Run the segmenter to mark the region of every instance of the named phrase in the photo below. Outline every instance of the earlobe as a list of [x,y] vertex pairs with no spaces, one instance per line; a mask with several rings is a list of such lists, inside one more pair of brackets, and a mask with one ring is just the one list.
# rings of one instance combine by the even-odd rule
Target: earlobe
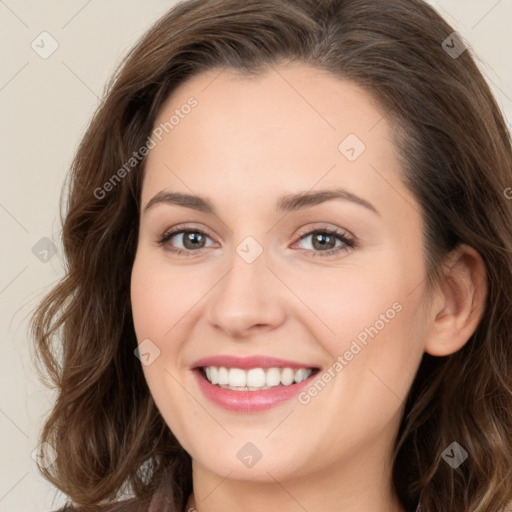
[[461,244],[448,255],[443,266],[443,274],[437,290],[429,322],[428,334],[425,343],[425,351],[432,356],[444,356],[454,353],[464,346],[475,331],[482,317],[485,307],[487,292],[487,284],[485,263],[479,253],[471,247],[465,244]]

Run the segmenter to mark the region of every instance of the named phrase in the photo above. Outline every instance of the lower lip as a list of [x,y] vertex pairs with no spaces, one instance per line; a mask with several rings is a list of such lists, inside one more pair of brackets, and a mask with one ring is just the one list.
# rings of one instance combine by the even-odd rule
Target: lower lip
[[236,391],[222,388],[212,384],[202,376],[201,370],[195,368],[194,372],[200,388],[206,397],[215,404],[227,410],[242,413],[250,413],[257,412],[269,409],[296,396],[300,391],[309,385],[311,380],[316,375],[316,371],[304,381],[286,386],[275,386],[265,390],[257,391]]

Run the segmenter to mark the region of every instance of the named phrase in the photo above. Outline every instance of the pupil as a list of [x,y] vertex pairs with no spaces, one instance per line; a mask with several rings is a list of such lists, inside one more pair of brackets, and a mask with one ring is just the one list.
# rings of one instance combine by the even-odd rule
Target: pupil
[[319,248],[325,248],[326,244],[329,245],[328,243],[325,242],[325,239],[329,238],[333,239],[333,235],[319,233],[313,238],[314,244],[313,242],[314,247],[316,244],[314,243],[318,242],[320,244]]
[[187,233],[184,239],[184,244],[186,248],[189,243],[190,243],[192,248],[197,247],[197,244],[193,243],[196,242],[201,241],[202,235],[198,233],[188,232],[190,233]]

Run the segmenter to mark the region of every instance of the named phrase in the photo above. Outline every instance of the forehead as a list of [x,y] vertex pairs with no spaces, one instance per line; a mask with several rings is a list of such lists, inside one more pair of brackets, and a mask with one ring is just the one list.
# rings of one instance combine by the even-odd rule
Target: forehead
[[[255,201],[267,200],[273,189],[276,195],[321,186],[343,186],[358,194],[377,198],[393,191],[393,185],[400,188],[398,161],[392,139],[392,131],[381,108],[371,95],[352,82],[340,79],[325,71],[320,71],[307,65],[295,63],[273,67],[258,76],[246,76],[229,69],[214,69],[195,76],[180,85],[167,100],[160,111],[154,127],[167,127],[148,156],[142,197],[165,188],[174,188],[186,192],[214,193],[221,199],[235,196],[248,204]],[[193,108],[186,107],[192,97],[196,102]],[[172,126],[168,123],[174,115]]]

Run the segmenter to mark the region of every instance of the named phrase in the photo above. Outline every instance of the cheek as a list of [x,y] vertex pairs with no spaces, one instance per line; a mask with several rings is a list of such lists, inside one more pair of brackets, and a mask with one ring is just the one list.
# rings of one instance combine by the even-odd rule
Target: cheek
[[132,270],[131,281],[131,300],[134,325],[138,340],[154,337],[158,339],[163,338],[166,334],[192,306],[194,302],[198,300],[195,295],[200,296],[201,290],[191,285],[190,275],[178,267],[173,268],[169,265],[163,265],[142,251],[137,254]]
[[177,291],[176,282],[173,287],[165,285],[165,276],[158,267],[152,264],[142,251],[137,254],[132,270],[131,281],[131,304],[134,327],[140,354],[149,353],[150,355],[145,362],[141,356],[142,368],[153,397],[158,395],[166,380],[166,375],[164,371],[166,364],[165,360],[168,355],[169,347],[164,345],[165,335],[177,321],[173,318],[178,313],[175,308],[168,305],[174,304],[179,307],[180,301],[176,299]]
[[[141,358],[142,369],[153,397],[159,409],[173,388],[169,384],[172,379],[173,368],[169,366],[169,360],[176,360],[175,354],[179,354],[179,348],[164,342],[171,337],[166,334],[177,321],[181,313],[178,309],[183,301],[179,300],[180,290],[179,283],[173,278],[171,287],[168,278],[162,268],[151,259],[145,251],[141,250],[137,252],[131,275],[131,302],[134,327],[140,352],[144,346],[146,351],[150,353],[150,364],[144,364]],[[173,400],[178,401],[178,395]]]
[[343,357],[342,372],[348,379],[340,379],[355,395],[366,389],[366,396],[373,396],[377,399],[374,405],[378,407],[378,393],[389,394],[391,399],[396,399],[387,387],[402,398],[406,394],[423,353],[425,327],[422,313],[424,297],[424,271],[421,253],[418,247],[418,258],[405,257],[403,251],[380,252],[379,256],[342,269],[331,269],[323,274],[318,273],[297,283],[296,292],[310,306],[314,313],[315,338],[333,358]]
[[[151,364],[143,365],[143,371],[152,393],[157,400],[169,388],[173,388],[173,376],[185,370],[187,365],[186,358],[187,339],[192,337],[191,330],[195,324],[200,310],[198,304],[211,286],[206,283],[204,279],[196,278],[191,270],[177,265],[172,266],[166,261],[142,249],[137,253],[131,275],[131,304],[135,332],[138,343],[148,343],[150,353],[157,355]],[[181,395],[177,393],[176,400],[180,400]]]
[[343,320],[348,328],[337,348],[337,355],[343,355],[345,392],[361,405],[366,404],[366,409],[360,411],[362,417],[375,415],[389,419],[403,405],[424,352],[425,325],[422,310],[423,288],[419,287],[415,292],[410,293],[410,287],[396,284],[377,290],[373,287],[354,297],[349,309],[338,324],[339,331],[343,332]]
[[414,303],[416,295],[410,293],[423,277],[421,264],[389,258],[361,262],[357,264],[348,264],[340,268],[329,268],[314,272],[301,272],[287,275],[286,280],[306,307],[301,308],[304,312],[303,320],[310,318],[309,327],[314,330],[318,338],[329,344],[329,351],[332,355],[337,351],[345,349],[346,343],[358,336],[364,341],[368,329],[374,327],[381,333],[394,324],[403,328],[407,323],[410,308]]

